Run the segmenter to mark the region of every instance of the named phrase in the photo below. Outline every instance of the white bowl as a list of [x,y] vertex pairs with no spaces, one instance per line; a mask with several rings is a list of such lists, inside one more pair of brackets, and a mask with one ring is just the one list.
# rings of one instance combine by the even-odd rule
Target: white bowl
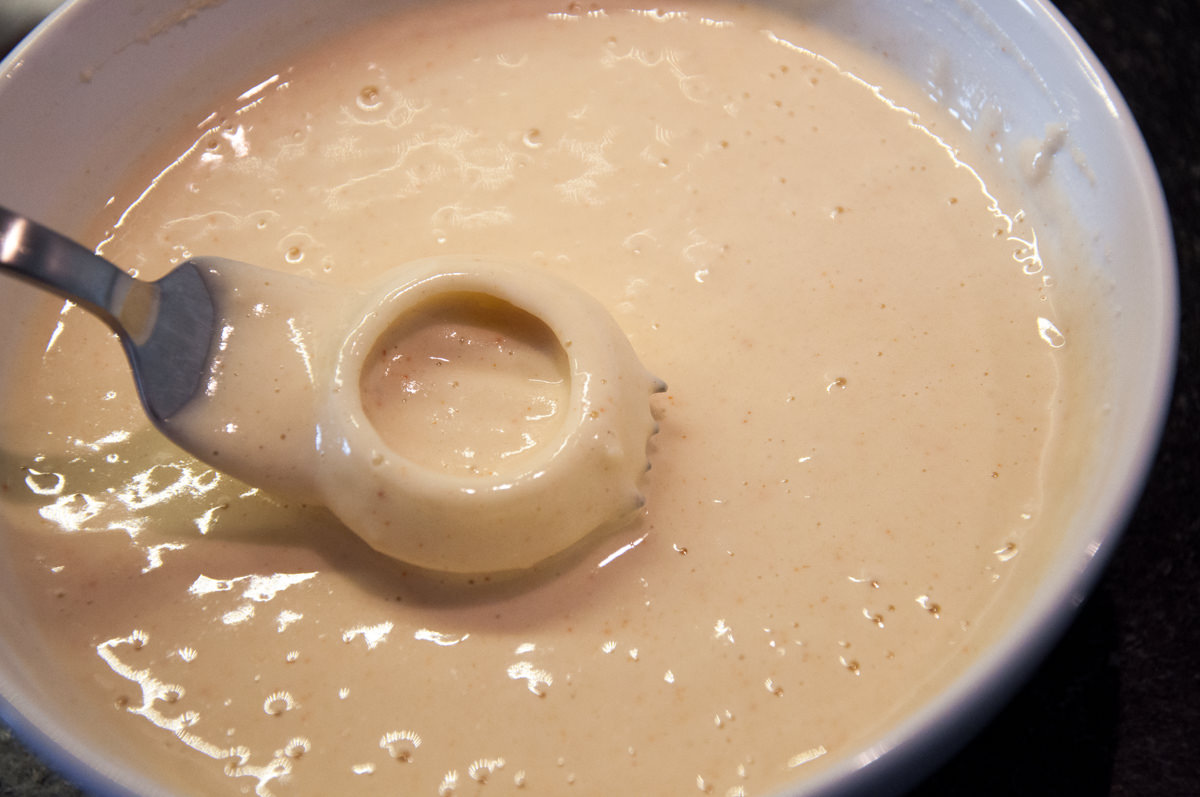
[[[901,790],[946,757],[1004,701],[1060,635],[1093,585],[1141,489],[1161,429],[1172,376],[1177,320],[1175,263],[1165,207],[1154,169],[1128,109],[1098,62],[1057,11],[1041,0],[981,0],[935,3],[919,0],[782,0],[821,23],[879,51],[970,127],[993,133],[1016,181],[1021,141],[1044,139],[1048,124],[1067,124],[1074,159],[1088,168],[1055,170],[1052,190],[1031,194],[1030,205],[1060,193],[1089,248],[1104,292],[1111,349],[1095,393],[1094,450],[1075,475],[1073,500],[1065,504],[1060,549],[1051,566],[1029,585],[1026,600],[1002,617],[990,648],[918,711],[868,747],[798,784],[791,794],[884,793]],[[0,201],[70,233],[80,230],[120,176],[162,132],[176,130],[241,76],[260,73],[271,61],[397,4],[388,0],[333,4],[318,0],[215,4],[147,3],[142,0],[81,0],[66,4],[0,66]],[[139,769],[138,754],[102,732],[101,707],[87,706],[71,686],[47,677],[46,652],[22,624],[20,598],[0,586],[0,712],[29,744],[69,777],[95,793],[156,794],[164,790]],[[0,296],[0,326],[9,341],[22,333],[22,309],[6,289]]]

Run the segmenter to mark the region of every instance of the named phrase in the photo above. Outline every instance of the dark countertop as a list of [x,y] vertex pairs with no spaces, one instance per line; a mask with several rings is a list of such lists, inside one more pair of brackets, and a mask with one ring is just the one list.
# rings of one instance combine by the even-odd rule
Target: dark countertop
[[[1200,489],[1200,379],[1195,369],[1200,353],[1200,112],[1193,81],[1200,77],[1200,5],[1196,0],[1062,0],[1056,4],[1096,52],[1128,100],[1157,165],[1171,211],[1180,265],[1181,299],[1181,340],[1176,388],[1162,445],[1143,497],[1100,585],[1061,641],[1014,700],[951,762],[917,789],[913,797],[956,795],[1200,795]],[[72,797],[79,793],[44,768],[0,724],[0,797]],[[0,29],[0,53],[15,43]]]

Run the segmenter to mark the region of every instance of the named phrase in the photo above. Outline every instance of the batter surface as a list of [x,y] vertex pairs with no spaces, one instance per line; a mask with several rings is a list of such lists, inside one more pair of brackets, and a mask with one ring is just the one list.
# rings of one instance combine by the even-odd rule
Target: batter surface
[[380,557],[321,510],[254,490],[174,450],[142,417],[117,343],[78,309],[48,315],[17,380],[4,381],[4,514],[33,618],[61,657],[54,663],[88,704],[111,704],[111,730],[170,785],[201,794],[766,794],[857,750],[970,660],[987,617],[1040,528],[1045,456],[1055,448],[1056,392],[1069,369],[1028,220],[1002,207],[945,140],[957,128],[926,108],[918,117],[852,71],[873,59],[812,27],[751,7],[712,5],[660,12],[521,4],[409,12],[246,82],[112,203],[98,251],[149,279],[189,255],[222,255],[336,284],[362,284],[404,261],[441,254],[494,254],[570,280],[610,309],[647,368],[670,386],[650,401],[662,429],[651,441],[644,507],[630,524],[594,536],[521,578],[446,576]]

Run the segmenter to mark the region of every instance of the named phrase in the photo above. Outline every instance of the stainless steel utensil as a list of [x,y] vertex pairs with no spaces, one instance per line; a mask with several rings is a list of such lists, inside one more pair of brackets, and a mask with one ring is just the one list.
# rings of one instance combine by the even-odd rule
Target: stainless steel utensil
[[106,260],[64,236],[4,207],[0,207],[0,273],[12,274],[55,293],[98,316],[118,335],[130,362],[140,397],[150,418],[160,427],[201,389],[218,328],[213,289],[200,274],[207,259],[188,260],[154,283],[136,279]]

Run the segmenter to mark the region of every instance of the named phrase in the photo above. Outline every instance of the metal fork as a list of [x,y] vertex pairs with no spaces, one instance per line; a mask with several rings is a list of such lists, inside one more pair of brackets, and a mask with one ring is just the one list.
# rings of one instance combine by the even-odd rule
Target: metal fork
[[130,362],[139,396],[152,422],[161,427],[201,389],[217,331],[217,309],[212,289],[200,273],[207,259],[188,260],[154,283],[136,279],[79,244],[19,214],[0,206],[0,273],[9,273],[59,295],[98,316],[118,335]]

